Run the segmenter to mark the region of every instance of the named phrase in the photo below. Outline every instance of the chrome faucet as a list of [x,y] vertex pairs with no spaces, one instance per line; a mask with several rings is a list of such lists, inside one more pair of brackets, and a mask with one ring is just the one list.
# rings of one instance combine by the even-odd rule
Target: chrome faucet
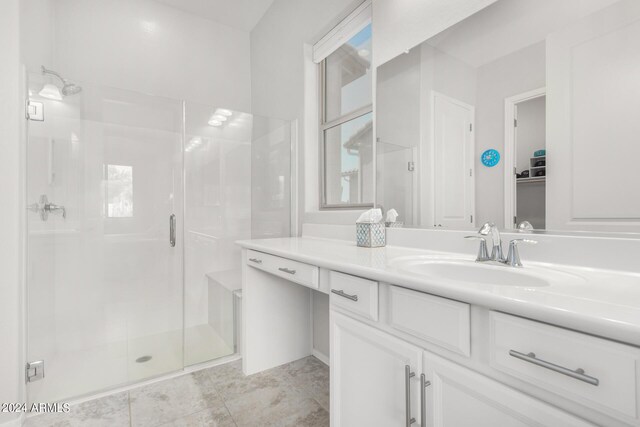
[[492,241],[492,249],[490,259],[494,261],[503,262],[505,261],[502,250],[502,243],[500,233],[498,227],[494,223],[488,222],[481,226],[478,232],[480,235],[485,236],[491,235]]
[[[500,233],[498,227],[493,223],[488,222],[482,225],[477,234],[479,235],[465,236],[466,239],[473,239],[480,240],[480,246],[476,262],[487,262],[492,261],[504,265],[515,267],[523,267],[521,262],[518,250],[518,244],[523,243],[532,244],[536,244],[538,241],[527,239],[514,239],[510,241],[508,254],[505,259],[502,249],[502,243]],[[484,236],[491,236],[492,242],[492,249],[491,254],[489,257],[486,239]]]

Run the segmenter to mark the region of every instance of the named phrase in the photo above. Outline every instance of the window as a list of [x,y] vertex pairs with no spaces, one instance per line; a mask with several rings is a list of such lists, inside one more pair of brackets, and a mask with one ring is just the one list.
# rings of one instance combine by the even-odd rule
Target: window
[[373,195],[374,163],[373,158],[371,40],[370,7],[368,3],[364,3],[314,47],[314,58],[319,51],[322,58],[319,62],[321,92],[320,90],[321,108],[320,127],[321,133],[320,148],[321,194],[320,207],[324,209],[369,207],[373,205]]
[[118,218],[133,217],[133,177],[132,166],[112,165],[105,165],[106,191],[105,213],[107,218]]

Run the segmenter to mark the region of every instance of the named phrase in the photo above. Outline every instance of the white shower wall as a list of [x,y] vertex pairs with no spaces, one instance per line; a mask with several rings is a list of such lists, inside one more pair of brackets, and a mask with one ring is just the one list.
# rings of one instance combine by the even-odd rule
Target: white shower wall
[[149,94],[210,104],[223,105],[231,110],[251,111],[249,33],[187,13],[152,0],[21,0],[21,30],[24,62],[29,69],[36,70],[43,64],[73,79],[98,85],[122,88]]

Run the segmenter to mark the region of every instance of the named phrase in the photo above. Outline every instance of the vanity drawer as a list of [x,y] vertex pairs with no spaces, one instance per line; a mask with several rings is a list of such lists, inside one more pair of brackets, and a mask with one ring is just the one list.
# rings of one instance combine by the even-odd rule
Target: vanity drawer
[[258,268],[275,275],[311,288],[317,289],[319,286],[319,267],[292,260],[252,250],[247,250],[247,264],[253,267]]
[[373,281],[334,271],[329,271],[330,297],[330,303],[335,306],[348,310],[369,319],[376,321],[378,320],[378,282]]
[[501,313],[490,312],[491,334],[491,365],[497,369],[587,406],[626,420],[638,418],[640,372],[640,349],[573,331]]
[[470,308],[468,304],[396,286],[389,286],[389,325],[395,329],[465,356],[470,356]]

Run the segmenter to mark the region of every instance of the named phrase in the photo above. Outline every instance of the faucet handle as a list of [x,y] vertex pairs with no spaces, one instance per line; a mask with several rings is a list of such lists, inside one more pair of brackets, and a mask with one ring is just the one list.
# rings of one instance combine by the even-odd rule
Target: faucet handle
[[522,243],[529,244],[536,244],[539,242],[535,240],[519,238],[520,239],[515,239],[511,240],[509,244],[509,248],[507,257],[505,261],[506,264],[515,267],[521,267],[523,266],[520,259],[518,248],[518,244]]
[[468,235],[470,236],[466,236],[463,238],[470,240],[480,240],[480,245],[478,253],[476,260],[476,262],[483,262],[489,260],[489,258],[486,240],[484,237],[477,235]]

